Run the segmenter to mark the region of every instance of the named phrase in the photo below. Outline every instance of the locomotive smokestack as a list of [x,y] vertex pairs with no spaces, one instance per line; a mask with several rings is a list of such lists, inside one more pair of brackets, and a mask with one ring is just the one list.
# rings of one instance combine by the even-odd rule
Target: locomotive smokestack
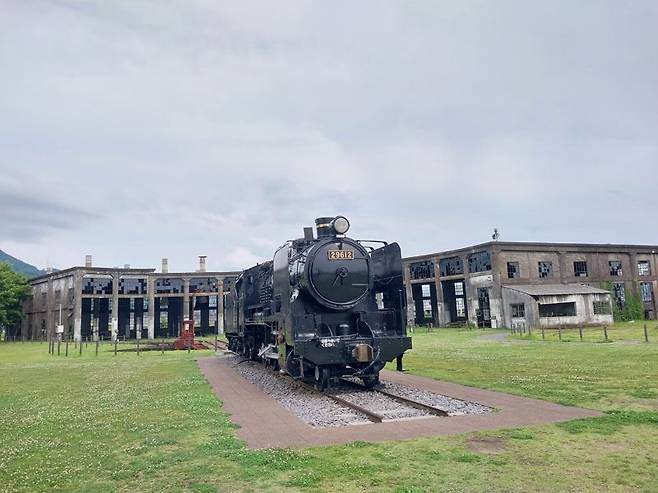
[[161,268],[161,272],[164,273],[168,273],[168,258],[162,258]]
[[325,237],[329,237],[335,235],[331,224],[335,217],[322,217],[315,220],[317,235],[318,238]]
[[198,272],[206,272],[206,262],[207,256],[203,255],[200,255],[198,256],[199,260],[199,265]]
[[86,255],[85,258],[85,267],[87,268],[91,268],[92,266],[92,255]]

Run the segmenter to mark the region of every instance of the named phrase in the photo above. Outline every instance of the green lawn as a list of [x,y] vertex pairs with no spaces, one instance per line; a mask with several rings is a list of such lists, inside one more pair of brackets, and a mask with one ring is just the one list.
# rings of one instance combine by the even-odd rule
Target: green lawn
[[91,344],[80,356],[72,349],[68,358],[47,355],[47,344],[15,343],[0,346],[0,491],[279,491],[285,489],[311,491],[590,491],[658,491],[658,333],[648,344],[616,339],[612,343],[540,341],[526,335],[502,340],[486,340],[494,331],[448,330],[414,334],[414,349],[405,359],[405,365],[412,373],[604,410],[607,416],[557,425],[378,444],[354,443],[350,445],[303,450],[247,450],[192,360],[201,353],[167,352],[119,353],[115,358],[108,344],[96,358]]

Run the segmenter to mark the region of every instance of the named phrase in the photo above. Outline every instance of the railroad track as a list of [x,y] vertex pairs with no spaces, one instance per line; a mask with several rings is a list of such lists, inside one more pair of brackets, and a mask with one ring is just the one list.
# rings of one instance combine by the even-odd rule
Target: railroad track
[[321,393],[313,386],[299,380],[295,382],[302,387],[314,392],[320,393],[325,396],[346,407],[347,407],[364,415],[371,421],[375,423],[379,423],[383,422],[385,418],[381,415],[362,406],[338,396],[327,392]]
[[[395,394],[382,389],[377,389],[367,390],[366,387],[355,382],[345,379],[340,379],[341,383],[360,391],[370,394],[378,394],[396,402],[401,405],[411,407],[423,412],[425,417],[429,415],[444,417],[449,416],[448,412],[442,409]],[[351,409],[366,416],[369,421],[376,423],[380,423],[401,418],[387,418],[384,413],[388,412],[390,415],[391,409],[382,413],[354,402],[340,395],[328,391],[321,394],[341,405]],[[320,393],[315,387],[300,381],[296,381],[299,385],[309,390]],[[424,417],[422,416],[412,416],[415,417]]]
[[[400,395],[392,393],[382,389],[374,388],[371,391],[387,396],[401,403],[429,413],[433,415],[444,417],[450,416],[448,412],[440,408],[416,401]],[[340,382],[349,386],[362,390],[367,391],[365,386],[341,377]]]

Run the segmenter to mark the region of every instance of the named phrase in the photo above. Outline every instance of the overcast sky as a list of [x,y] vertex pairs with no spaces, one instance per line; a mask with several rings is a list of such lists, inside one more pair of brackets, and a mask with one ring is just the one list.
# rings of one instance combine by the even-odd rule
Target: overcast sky
[[0,0],[0,249],[40,267],[81,265],[85,254],[93,254],[95,264],[155,267],[167,255],[171,270],[195,269],[197,254],[207,254],[210,270],[238,269],[272,257],[274,249],[320,216],[342,214],[352,220],[352,236],[400,242],[405,256],[487,242],[496,226],[505,240],[658,243],[658,3],[654,1],[344,1],[50,1]]

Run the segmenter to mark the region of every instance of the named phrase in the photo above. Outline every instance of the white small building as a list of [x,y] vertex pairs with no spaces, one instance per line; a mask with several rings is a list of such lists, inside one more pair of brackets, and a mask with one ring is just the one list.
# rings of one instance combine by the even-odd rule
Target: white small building
[[613,323],[612,309],[610,292],[584,284],[543,284],[539,285],[502,285],[502,295],[504,307],[504,326],[512,328],[532,328],[589,325],[601,325]]

